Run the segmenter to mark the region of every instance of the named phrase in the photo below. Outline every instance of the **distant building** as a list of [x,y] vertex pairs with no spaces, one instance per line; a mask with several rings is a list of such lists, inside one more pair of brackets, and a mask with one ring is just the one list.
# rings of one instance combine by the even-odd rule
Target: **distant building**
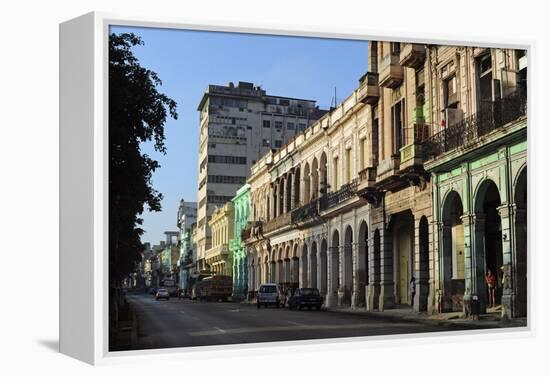
[[309,100],[267,95],[265,90],[249,82],[240,82],[236,85],[230,82],[227,86],[209,85],[198,107],[200,114],[199,167],[197,235],[198,270],[208,272],[209,268],[205,260],[205,251],[211,248],[211,232],[208,226],[208,222],[215,207],[230,201],[249,176],[251,166],[263,155],[273,149],[279,149],[296,135],[302,132],[326,112],[317,108],[315,101]]
[[233,203],[230,201],[222,207],[216,209],[212,215],[209,225],[212,231],[212,247],[207,250],[205,254],[206,262],[212,272],[217,275],[221,275],[232,276],[232,256],[229,250],[229,241],[233,238],[234,228],[234,214]]
[[232,258],[233,266],[233,300],[244,300],[248,294],[248,284],[247,251],[246,247],[242,241],[242,232],[251,217],[251,212],[250,185],[246,184],[238,190],[232,201],[234,209],[234,236],[229,243],[229,251]]
[[179,278],[178,285],[180,289],[187,291],[189,279],[195,271],[195,261],[193,258],[193,246],[191,234],[194,226],[196,226],[197,206],[196,202],[187,202],[182,199],[179,206],[177,219],[177,223],[179,231],[178,240],[179,253],[178,274]]

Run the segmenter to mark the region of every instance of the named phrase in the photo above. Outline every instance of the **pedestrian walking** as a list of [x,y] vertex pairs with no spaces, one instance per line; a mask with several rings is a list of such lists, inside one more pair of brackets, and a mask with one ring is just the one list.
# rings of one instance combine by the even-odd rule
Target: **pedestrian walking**
[[414,297],[416,293],[416,285],[415,278],[416,277],[412,276],[409,285],[409,289],[411,306],[415,305],[414,304]]

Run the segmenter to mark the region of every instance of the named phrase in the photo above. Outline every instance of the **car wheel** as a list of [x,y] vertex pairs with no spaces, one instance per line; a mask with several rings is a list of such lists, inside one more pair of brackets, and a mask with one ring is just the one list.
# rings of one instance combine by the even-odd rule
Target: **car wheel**
[[288,309],[291,310],[292,310],[292,306],[289,304],[288,305]]
[[297,308],[300,312],[302,310],[302,306],[299,304],[298,303]]
[[257,305],[257,309],[260,309],[261,305],[258,301]]

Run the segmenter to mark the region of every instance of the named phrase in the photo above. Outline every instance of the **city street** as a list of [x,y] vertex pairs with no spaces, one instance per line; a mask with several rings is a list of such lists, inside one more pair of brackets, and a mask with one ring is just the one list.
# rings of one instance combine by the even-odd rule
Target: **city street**
[[[156,301],[152,295],[138,294],[128,296],[128,301],[136,313],[138,326],[138,341],[132,349],[145,349],[264,342],[381,335],[449,331],[449,327],[402,321],[393,321],[371,318],[362,315],[328,311],[302,310],[302,311],[272,308],[257,309],[255,305],[228,303],[201,302],[184,299],[172,298],[168,301]],[[462,330],[458,325],[452,329]]]

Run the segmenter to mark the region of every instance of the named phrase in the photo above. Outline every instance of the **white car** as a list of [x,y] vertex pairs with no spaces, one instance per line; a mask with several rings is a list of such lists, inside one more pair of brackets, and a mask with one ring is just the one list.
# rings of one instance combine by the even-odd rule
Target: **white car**
[[281,297],[282,297],[281,292],[277,284],[271,283],[267,283],[265,284],[261,284],[258,291],[257,300],[257,308],[261,308],[259,307],[263,304],[265,308],[269,305],[274,305],[279,307],[281,302],[282,302]]
[[170,295],[168,290],[164,288],[161,288],[157,291],[156,296],[156,300],[163,299],[169,300],[170,299]]

